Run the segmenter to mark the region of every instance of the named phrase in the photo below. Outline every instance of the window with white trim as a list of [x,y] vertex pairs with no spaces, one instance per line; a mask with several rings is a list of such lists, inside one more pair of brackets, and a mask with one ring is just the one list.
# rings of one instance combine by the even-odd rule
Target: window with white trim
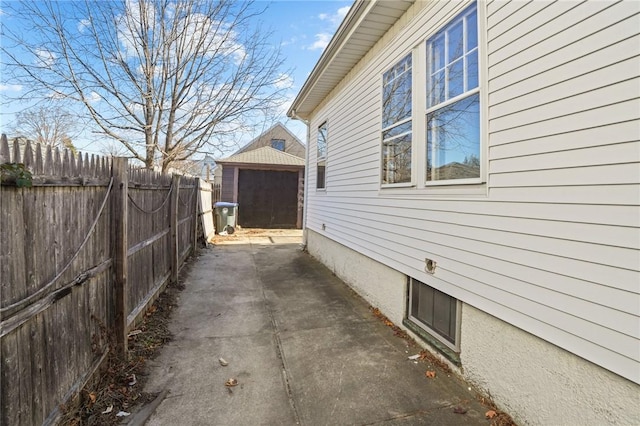
[[383,74],[382,126],[382,184],[389,184],[410,183],[412,178],[412,55],[409,54]]
[[327,146],[327,123],[325,122],[318,128],[317,137],[317,160],[316,162],[317,170],[316,189],[324,189],[326,186],[326,168]]
[[474,3],[426,41],[427,61],[426,138],[426,182],[447,181],[457,181],[451,183],[464,183],[478,180],[481,176],[480,163],[480,103],[478,69],[478,50],[477,7]]

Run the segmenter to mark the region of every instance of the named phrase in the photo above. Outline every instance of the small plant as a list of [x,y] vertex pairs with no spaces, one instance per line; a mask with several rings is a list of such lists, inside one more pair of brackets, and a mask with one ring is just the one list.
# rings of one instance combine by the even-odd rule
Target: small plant
[[16,186],[21,187],[31,187],[33,178],[31,172],[27,169],[25,165],[21,163],[5,163],[0,165],[0,183],[8,182],[15,183]]

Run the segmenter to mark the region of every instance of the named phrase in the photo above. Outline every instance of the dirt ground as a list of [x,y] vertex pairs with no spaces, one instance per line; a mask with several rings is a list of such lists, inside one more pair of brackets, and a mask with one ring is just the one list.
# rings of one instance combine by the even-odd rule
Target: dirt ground
[[96,378],[89,383],[75,401],[66,407],[62,406],[63,416],[58,424],[76,426],[111,425],[119,425],[138,409],[154,399],[158,395],[142,392],[146,378],[146,362],[155,357],[162,346],[173,338],[168,328],[172,313],[177,304],[177,295],[185,288],[181,283],[170,284],[149,309],[139,324],[129,334],[129,360],[122,360],[112,353],[108,357],[106,364]]

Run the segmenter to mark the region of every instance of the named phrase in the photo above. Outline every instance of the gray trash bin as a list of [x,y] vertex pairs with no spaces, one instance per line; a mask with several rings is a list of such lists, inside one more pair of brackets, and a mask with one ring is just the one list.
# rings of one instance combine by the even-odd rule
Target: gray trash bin
[[215,225],[216,229],[216,233],[221,234],[219,233],[225,232],[228,234],[233,234],[237,225],[237,221],[238,203],[224,202],[215,202],[214,207],[216,220]]

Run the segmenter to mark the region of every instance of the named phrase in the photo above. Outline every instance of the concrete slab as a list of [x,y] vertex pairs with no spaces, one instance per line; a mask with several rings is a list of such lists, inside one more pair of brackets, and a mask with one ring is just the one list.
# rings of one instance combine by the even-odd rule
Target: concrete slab
[[[165,347],[152,365],[147,391],[170,391],[149,421],[149,425],[196,424],[209,425],[323,425],[346,424],[435,425],[488,424],[483,415],[485,410],[463,384],[442,372],[434,379],[425,378],[426,364],[409,361],[408,356],[417,352],[373,316],[365,302],[322,265],[300,250],[298,245],[271,245],[237,244],[216,246],[206,250],[192,266],[171,325],[176,338]],[[232,376],[240,384],[229,391],[223,383]],[[453,414],[453,408],[458,405],[469,409],[465,415]],[[218,361],[222,356],[230,365],[223,368]]]
[[238,228],[234,234],[228,235],[216,235],[213,240],[214,245],[237,245],[250,244],[254,245],[291,244],[302,244],[302,230],[296,229],[267,229],[245,228]]

